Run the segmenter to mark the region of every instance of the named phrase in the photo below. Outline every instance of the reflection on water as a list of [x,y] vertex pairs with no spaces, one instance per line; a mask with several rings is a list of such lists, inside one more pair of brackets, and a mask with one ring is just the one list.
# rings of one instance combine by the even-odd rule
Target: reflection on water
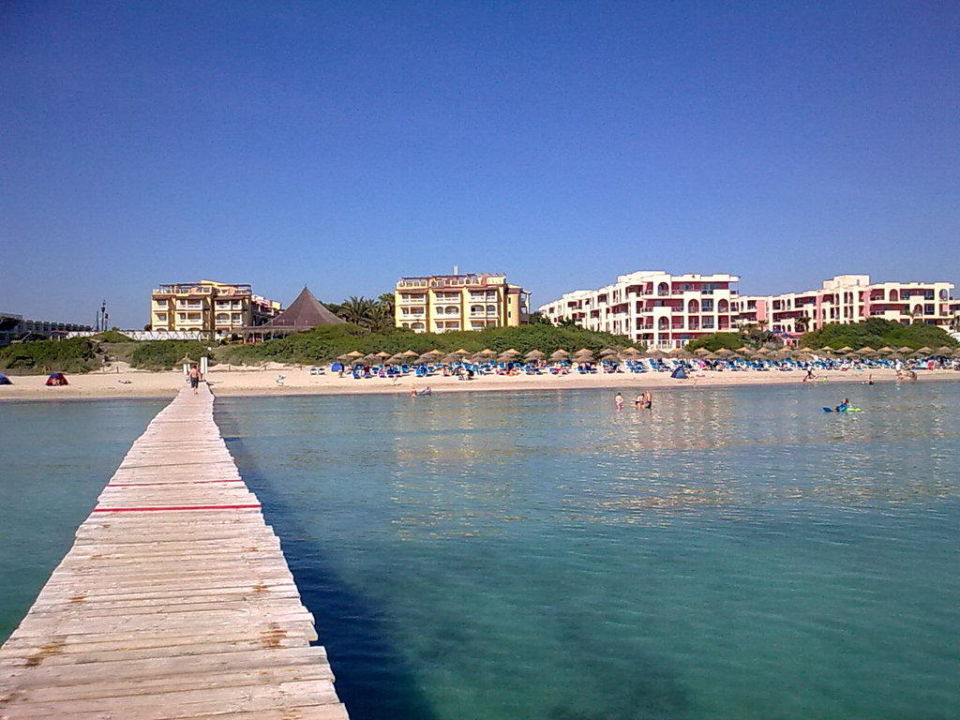
[[[960,560],[956,550],[960,511],[960,413],[953,384],[702,389],[657,393],[653,410],[614,409],[612,391],[438,395],[429,398],[373,397],[234,399],[218,402],[219,419],[237,439],[230,444],[282,537],[321,626],[333,629],[331,655],[354,718],[678,718],[955,717],[960,706],[960,646],[950,640],[960,619]],[[837,415],[820,411],[848,394],[862,413]],[[339,593],[354,600],[330,605],[322,598]],[[371,642],[353,648],[351,628]]]

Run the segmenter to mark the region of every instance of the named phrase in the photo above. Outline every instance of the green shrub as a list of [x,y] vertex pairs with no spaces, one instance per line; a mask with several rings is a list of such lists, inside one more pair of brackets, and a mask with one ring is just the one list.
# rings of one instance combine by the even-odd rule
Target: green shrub
[[886,346],[918,349],[925,346],[934,349],[942,346],[957,347],[960,343],[953,339],[947,331],[938,326],[918,323],[906,325],[878,318],[872,318],[860,323],[850,324],[828,324],[818,330],[804,334],[800,339],[800,345],[816,349],[827,346],[836,349],[847,347],[857,349],[868,346],[877,349]]
[[94,343],[86,338],[72,338],[63,340],[47,340],[16,343],[0,349],[0,368],[25,371],[31,373],[48,373],[52,372],[83,373],[99,367],[100,363],[96,356]]
[[159,341],[146,341],[138,344],[130,356],[130,362],[133,367],[148,370],[161,370],[174,368],[184,356],[189,356],[192,360],[197,361],[204,355],[210,355],[207,346],[198,341],[174,340],[163,340]]
[[700,348],[705,348],[711,352],[715,352],[722,349],[736,350],[749,343],[747,338],[739,333],[733,332],[725,332],[707,335],[696,339],[686,344],[685,349],[691,352]]
[[118,343],[125,342],[133,342],[133,339],[118,331],[114,330],[108,330],[94,335],[91,339],[98,342]]
[[355,350],[364,354],[383,351],[393,354],[409,350],[422,353],[435,349],[445,353],[463,349],[473,353],[486,348],[499,352],[512,348],[524,354],[536,348],[548,354],[560,348],[572,352],[585,347],[596,352],[605,347],[623,348],[634,343],[627,337],[591,331],[576,327],[555,327],[548,325],[529,325],[513,328],[489,328],[478,331],[464,331],[439,334],[417,334],[408,330],[398,329],[381,333],[370,333],[355,325],[345,324],[322,327],[253,345],[235,345],[220,349],[218,355],[221,361],[237,364],[255,364],[268,361],[305,364],[330,362],[339,356]]

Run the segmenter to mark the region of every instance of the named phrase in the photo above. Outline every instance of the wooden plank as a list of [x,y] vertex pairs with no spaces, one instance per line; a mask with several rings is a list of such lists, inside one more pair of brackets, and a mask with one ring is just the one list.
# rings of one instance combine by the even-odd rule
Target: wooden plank
[[213,398],[205,386],[197,397],[187,389],[155,417],[134,445],[102,492],[94,512],[77,530],[75,543],[41,591],[33,607],[0,650],[0,719],[37,718],[172,720],[343,720],[348,717],[333,688],[333,675],[322,647],[310,645],[317,637],[312,616],[303,605],[275,533],[265,524],[256,496],[246,488],[212,417]]

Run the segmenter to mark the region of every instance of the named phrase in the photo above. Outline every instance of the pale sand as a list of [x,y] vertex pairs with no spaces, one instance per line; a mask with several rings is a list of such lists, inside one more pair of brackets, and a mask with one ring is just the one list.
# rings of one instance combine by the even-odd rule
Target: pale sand
[[[356,380],[349,376],[338,378],[337,373],[314,376],[305,368],[279,366],[274,369],[242,369],[213,368],[207,377],[214,393],[219,396],[403,393],[429,386],[436,393],[467,391],[526,390],[547,390],[599,388],[623,392],[629,402],[633,400],[631,394],[647,388],[655,390],[733,385],[800,384],[805,373],[801,371],[694,372],[687,380],[674,380],[666,373],[584,375],[572,374],[564,376],[482,376],[466,382],[453,377],[436,376],[428,378],[405,377],[398,380],[379,378]],[[14,385],[0,387],[0,400],[43,400],[172,397],[185,382],[181,371],[154,372],[126,371],[119,373],[92,373],[85,375],[68,375],[70,385],[65,387],[45,387],[46,376],[11,376]],[[817,373],[822,378],[814,382],[867,382],[868,371],[830,371]],[[935,380],[960,380],[959,371],[919,371],[920,383]],[[876,383],[896,382],[894,370],[873,370]],[[278,375],[284,375],[283,385],[277,383]]]

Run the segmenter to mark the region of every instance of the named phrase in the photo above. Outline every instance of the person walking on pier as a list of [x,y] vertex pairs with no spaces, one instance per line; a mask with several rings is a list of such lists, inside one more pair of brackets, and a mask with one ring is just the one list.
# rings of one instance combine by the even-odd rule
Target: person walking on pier
[[198,395],[198,386],[202,376],[198,364],[194,363],[191,367],[188,373],[189,381],[195,395]]

